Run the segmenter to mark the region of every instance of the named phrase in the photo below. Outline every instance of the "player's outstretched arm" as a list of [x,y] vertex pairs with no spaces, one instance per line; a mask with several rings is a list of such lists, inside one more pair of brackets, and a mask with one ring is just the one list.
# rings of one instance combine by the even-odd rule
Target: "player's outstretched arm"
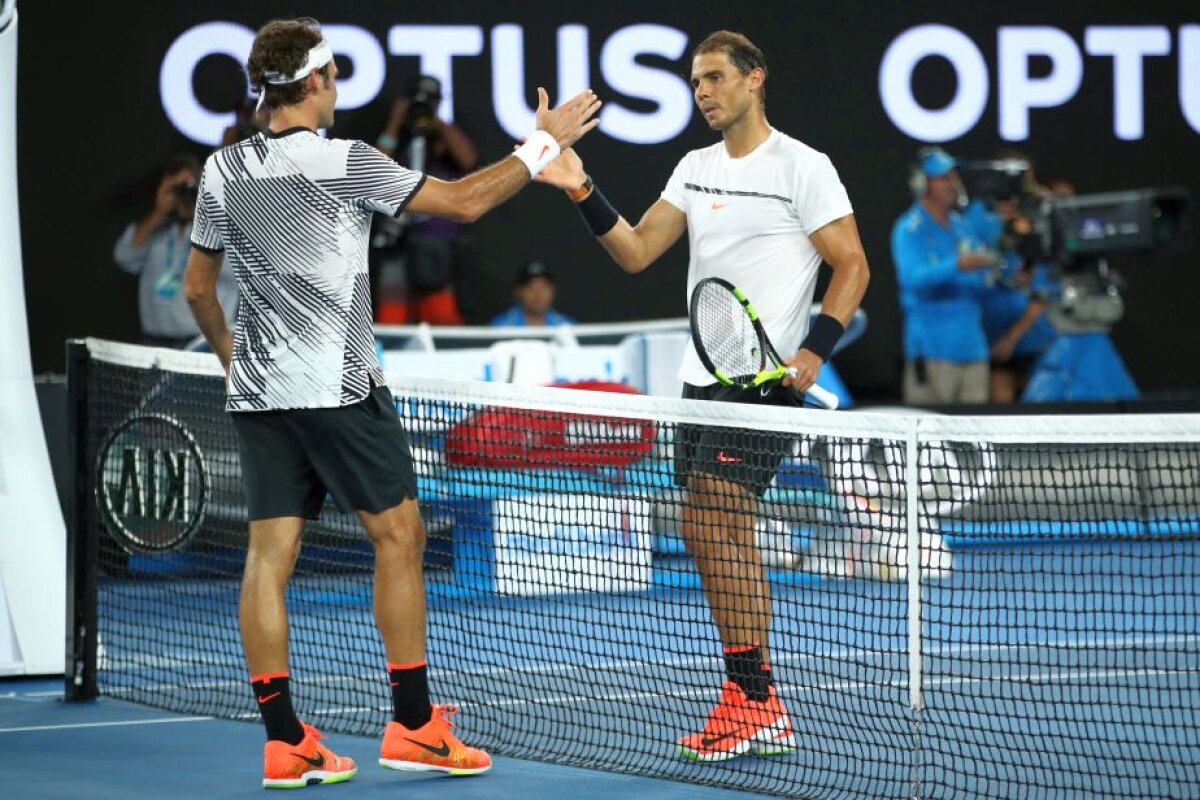
[[585,171],[581,160],[573,149],[568,148],[536,176],[536,180],[563,189],[576,204],[587,226],[618,265],[627,272],[636,273],[645,269],[677,241],[686,229],[686,214],[662,198],[649,208],[636,226],[632,226],[613,208],[599,191]]
[[461,222],[472,222],[511,197],[533,178],[562,151],[595,127],[599,121],[595,116],[601,104],[591,90],[585,90],[553,110],[549,108],[547,91],[538,87],[539,104],[536,114],[536,129],[512,155],[462,179],[450,182],[428,177],[407,208],[412,212],[444,217]]

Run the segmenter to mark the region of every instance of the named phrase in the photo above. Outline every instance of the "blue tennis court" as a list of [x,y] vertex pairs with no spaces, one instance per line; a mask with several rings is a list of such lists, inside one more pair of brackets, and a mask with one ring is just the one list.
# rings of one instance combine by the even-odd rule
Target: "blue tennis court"
[[[0,754],[5,765],[5,797],[45,800],[86,796],[103,800],[139,800],[143,798],[260,798],[262,730],[260,725],[172,713],[108,698],[89,704],[62,704],[60,681],[25,679],[0,682]],[[363,737],[335,736],[331,744],[342,754],[356,758],[361,772],[348,787],[324,787],[336,797],[394,797],[398,791],[413,799],[453,797],[474,800],[514,797],[576,797],[591,800],[616,796],[716,800],[744,797],[744,793],[502,757],[496,758],[492,772],[482,778],[462,779],[408,775],[375,767],[379,741]]]
[[[1149,797],[1187,797],[1200,792],[1200,778],[1185,766],[1200,759],[1195,713],[1200,691],[1200,606],[1190,578],[1200,569],[1196,541],[1074,544],[958,554],[953,576],[925,586],[925,653],[925,710],[916,718],[908,709],[908,649],[904,584],[825,580],[773,587],[780,614],[772,644],[781,693],[789,702],[802,746],[795,756],[704,765],[676,759],[671,743],[712,706],[720,675],[718,640],[694,635],[709,626],[699,593],[675,590],[665,618],[662,596],[605,598],[602,609],[586,597],[479,601],[432,597],[430,661],[435,667],[435,699],[461,703],[464,735],[482,741],[502,740],[513,755],[620,770],[632,766],[683,781],[802,795],[908,797],[915,782],[927,787],[924,796],[1004,796],[1013,785],[1041,785],[1045,797],[1144,793]],[[292,593],[296,689],[301,713],[323,729],[369,735],[390,708],[382,679],[371,695],[354,691],[383,659],[372,647],[369,575],[300,580]],[[195,710],[243,706],[247,720],[257,719],[237,670],[236,583],[192,581],[172,592],[180,612],[209,617],[203,642],[156,621],[161,646],[151,655],[103,648],[106,692],[153,705],[166,693],[171,705]],[[107,618],[101,641],[134,641],[151,586],[133,588],[113,580],[100,588]],[[189,666],[189,686],[162,685],[159,678],[172,661]],[[336,640],[316,641],[313,632],[333,630]],[[246,725],[244,740],[254,741],[258,728]],[[1052,772],[1063,784],[1043,784]],[[160,613],[172,607],[160,596]]]

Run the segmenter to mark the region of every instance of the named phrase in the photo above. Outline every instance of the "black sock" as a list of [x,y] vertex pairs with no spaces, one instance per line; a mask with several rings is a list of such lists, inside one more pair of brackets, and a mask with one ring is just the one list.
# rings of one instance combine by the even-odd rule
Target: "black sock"
[[402,664],[388,663],[388,674],[394,705],[394,720],[410,730],[415,730],[425,725],[431,718],[432,713],[427,680],[427,665],[425,661],[411,664]]
[[769,691],[772,684],[770,669],[763,663],[761,649],[758,645],[725,647],[724,652],[726,668],[729,679],[737,683],[750,700],[764,703],[769,697]]
[[305,733],[294,711],[291,698],[288,673],[270,673],[250,678],[266,730],[268,740],[278,740],[297,745],[303,740]]

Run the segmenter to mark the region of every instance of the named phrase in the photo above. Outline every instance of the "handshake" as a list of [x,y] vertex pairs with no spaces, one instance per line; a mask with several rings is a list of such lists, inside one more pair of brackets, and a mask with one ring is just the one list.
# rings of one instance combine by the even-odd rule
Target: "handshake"
[[581,92],[556,108],[550,109],[546,89],[538,87],[538,105],[535,115],[536,131],[514,150],[514,154],[528,167],[533,178],[568,191],[577,190],[586,180],[581,161],[570,147],[600,123],[596,114],[602,103],[590,89]]

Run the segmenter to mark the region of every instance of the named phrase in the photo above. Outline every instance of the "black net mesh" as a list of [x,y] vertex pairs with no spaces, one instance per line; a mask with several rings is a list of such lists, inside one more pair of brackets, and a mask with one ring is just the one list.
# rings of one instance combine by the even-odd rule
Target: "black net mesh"
[[[924,535],[940,534],[954,552],[953,571],[945,578],[922,580],[922,609],[925,658],[922,773],[927,797],[1010,796],[1014,786],[1030,787],[1022,796],[1200,797],[1198,706],[1200,702],[1200,553],[1200,444],[957,444],[930,441],[921,449]],[[956,455],[966,449],[985,466],[970,473]],[[969,504],[946,501],[956,491],[973,497]]]
[[[416,459],[425,525],[431,683],[435,702],[458,702],[463,740],[502,754],[797,797],[1200,797],[1200,560],[1200,444],[1020,444],[922,440],[915,477],[906,468],[910,445],[903,438],[789,428],[731,427],[709,405],[643,398],[646,415],[513,409],[466,383],[456,395],[393,386]],[[104,694],[186,713],[257,720],[240,648],[236,609],[247,534],[236,441],[218,378],[92,361],[88,369],[85,445],[91,507],[84,520],[98,542],[98,680]],[[326,731],[378,736],[391,713],[384,654],[371,618],[373,550],[353,517],[328,504],[319,522],[310,523],[289,596],[293,691],[301,717]],[[701,729],[725,679],[722,648],[697,568],[679,537],[686,519],[710,530],[707,568],[733,608],[762,610],[759,569],[771,596],[770,659],[778,692],[795,728],[795,753],[702,764],[679,757],[674,742]],[[680,488],[677,476],[705,445],[750,463],[692,461],[693,495]],[[752,528],[753,548],[716,547],[733,519]],[[767,477],[757,504],[708,474],[709,469],[746,485]],[[909,518],[920,529],[918,581],[910,586]],[[920,640],[908,637],[916,607]]]

